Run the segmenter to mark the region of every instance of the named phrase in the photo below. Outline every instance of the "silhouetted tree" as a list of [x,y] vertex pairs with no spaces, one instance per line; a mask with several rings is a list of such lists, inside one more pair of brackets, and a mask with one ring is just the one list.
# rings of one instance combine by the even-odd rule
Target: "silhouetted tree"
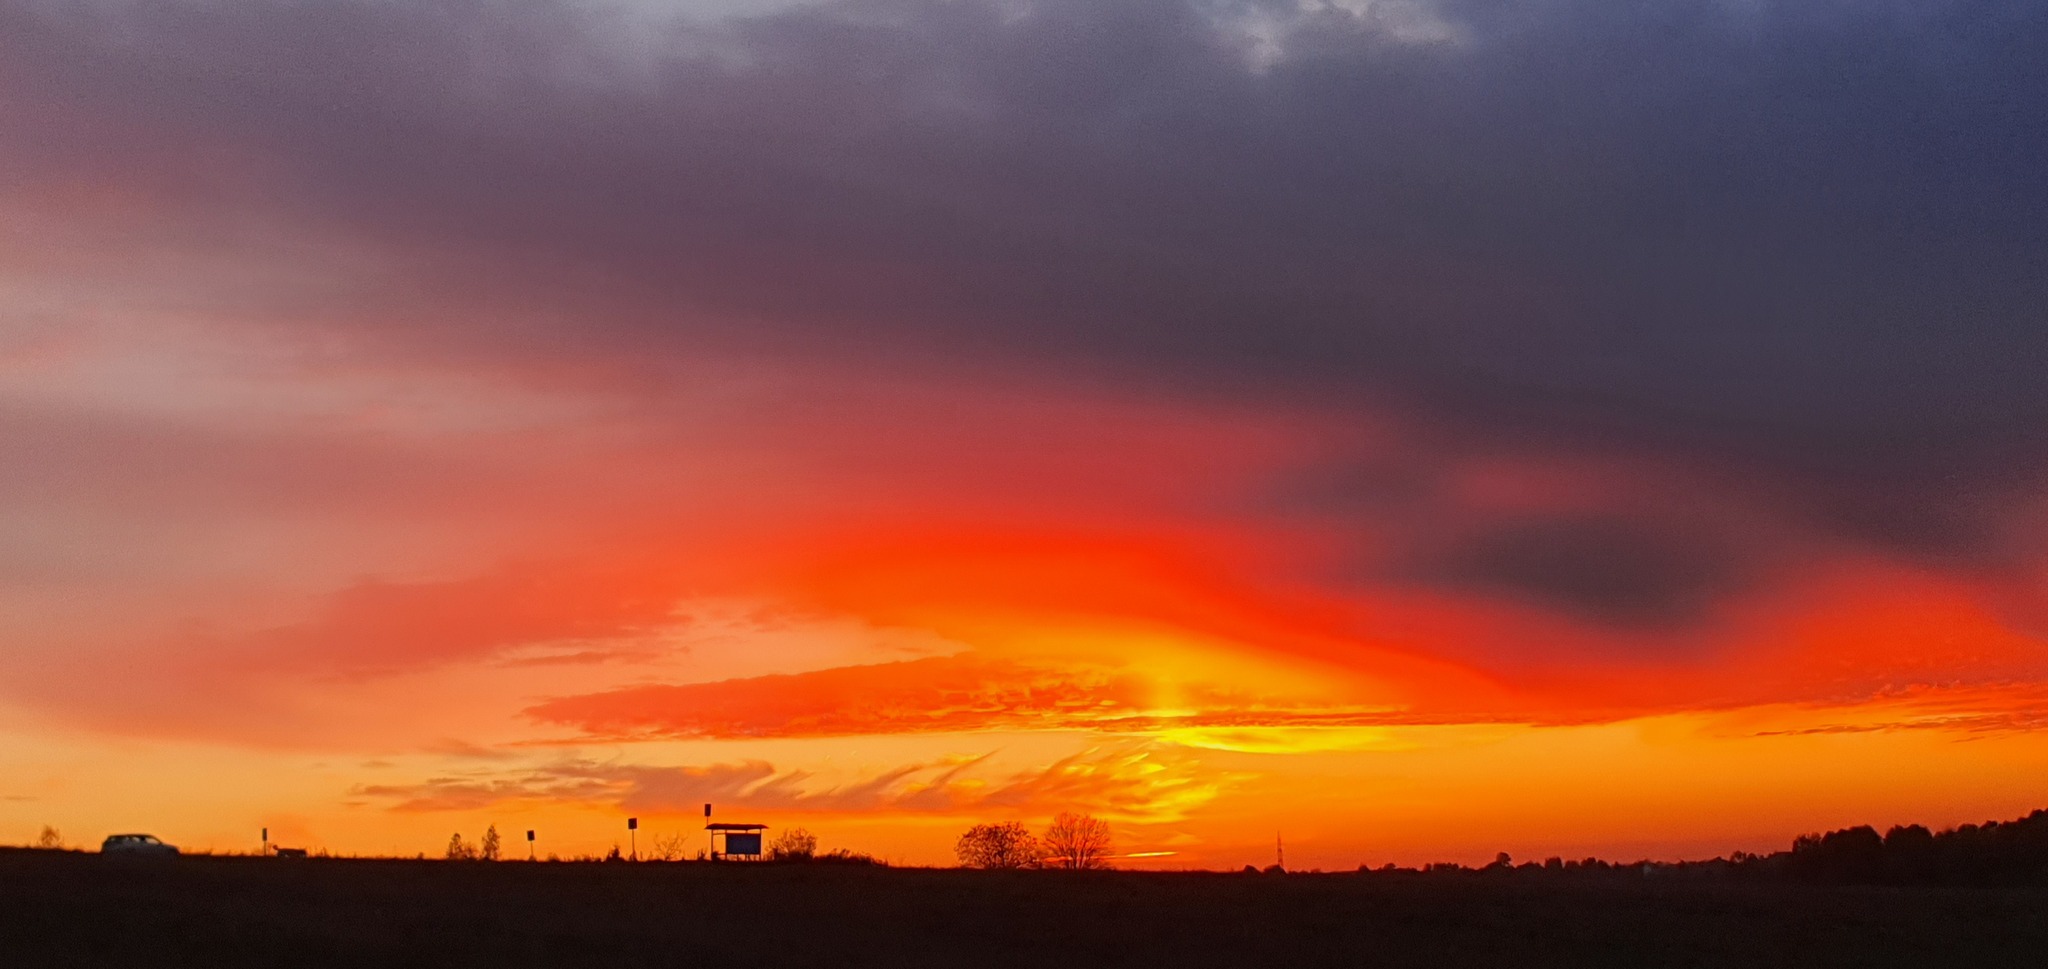
[[1895,826],[1888,831],[1884,838],[1885,849],[1910,851],[1931,847],[1935,841],[1935,837],[1929,829],[1921,825],[1916,824],[1905,826]]
[[1110,828],[1106,822],[1085,814],[1061,813],[1048,825],[1043,841],[1051,867],[1070,869],[1103,869],[1111,867],[1109,861],[1112,844]]
[[34,848],[49,850],[58,850],[64,847],[62,834],[52,826],[44,825],[34,843]]
[[1793,872],[1802,876],[1832,880],[1871,881],[1876,879],[1882,870],[1884,858],[1884,840],[1871,826],[1862,825],[1819,835],[1806,835],[1795,839],[1790,866]]
[[476,848],[465,841],[458,831],[457,833],[452,834],[446,850],[446,859],[451,860],[474,860],[477,856]]
[[993,869],[1016,869],[1037,867],[1046,851],[1021,823],[1012,821],[992,824],[974,825],[957,840],[955,850],[961,865],[972,868]]
[[769,853],[771,859],[789,861],[807,861],[812,859],[817,849],[817,837],[801,827],[792,827],[781,832],[770,846]]
[[477,852],[477,856],[480,860],[491,861],[499,861],[501,848],[501,839],[493,823],[487,829],[480,841]]

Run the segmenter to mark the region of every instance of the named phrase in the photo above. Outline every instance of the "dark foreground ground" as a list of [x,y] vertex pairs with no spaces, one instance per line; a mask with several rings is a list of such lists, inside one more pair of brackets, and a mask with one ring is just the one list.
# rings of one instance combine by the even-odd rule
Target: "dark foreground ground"
[[349,966],[633,967],[648,966],[1108,966],[1691,967],[2048,966],[2048,890],[1818,887],[1733,881],[1681,882],[1638,877],[1537,881],[1479,876],[1007,873],[824,866],[557,864],[196,858],[143,862],[72,853],[0,851],[0,966]]

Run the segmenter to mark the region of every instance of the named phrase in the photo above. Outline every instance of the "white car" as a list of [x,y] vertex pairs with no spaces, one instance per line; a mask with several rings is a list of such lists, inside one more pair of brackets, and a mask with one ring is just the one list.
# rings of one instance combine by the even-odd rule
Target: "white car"
[[153,835],[143,834],[115,834],[107,837],[103,842],[101,849],[102,854],[165,856],[174,856],[179,854],[179,849],[172,845],[165,843]]

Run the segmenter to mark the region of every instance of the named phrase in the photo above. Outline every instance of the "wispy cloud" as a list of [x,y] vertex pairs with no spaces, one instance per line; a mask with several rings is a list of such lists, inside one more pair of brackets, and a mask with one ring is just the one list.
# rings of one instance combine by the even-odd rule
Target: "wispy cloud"
[[851,781],[827,782],[812,771],[779,769],[764,761],[664,767],[575,760],[515,771],[438,777],[410,785],[359,785],[351,795],[384,801],[392,810],[407,812],[468,811],[514,801],[603,803],[650,813],[694,813],[701,803],[711,802],[743,809],[801,813],[918,814],[947,815],[997,812],[1026,815],[1078,808],[1132,820],[1171,821],[1209,801],[1233,781],[1229,774],[1199,769],[1193,758],[1168,744],[1122,743],[1094,747],[1034,770],[989,776],[986,754],[903,765]]
[[1918,688],[1891,691],[1854,706],[1835,708],[1796,708],[1789,714],[1805,721],[1796,725],[1755,730],[1754,736],[1797,736],[1910,731],[1937,731],[1964,739],[2005,734],[2032,732],[2048,728],[2048,691],[2032,683],[2000,685],[1996,687]]
[[422,747],[425,752],[445,757],[467,760],[480,760],[485,761],[510,759],[515,754],[503,749],[484,746],[454,738],[446,738]]

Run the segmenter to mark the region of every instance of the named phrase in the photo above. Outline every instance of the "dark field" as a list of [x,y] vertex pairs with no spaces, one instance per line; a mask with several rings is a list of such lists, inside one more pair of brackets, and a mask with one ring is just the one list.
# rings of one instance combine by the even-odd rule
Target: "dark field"
[[1545,880],[1477,875],[1009,873],[826,866],[559,864],[189,858],[146,862],[75,853],[0,851],[0,966],[593,966],[1398,966],[1403,967],[2048,966],[2048,889],[1805,887],[1731,880],[1690,882],[1620,875]]

